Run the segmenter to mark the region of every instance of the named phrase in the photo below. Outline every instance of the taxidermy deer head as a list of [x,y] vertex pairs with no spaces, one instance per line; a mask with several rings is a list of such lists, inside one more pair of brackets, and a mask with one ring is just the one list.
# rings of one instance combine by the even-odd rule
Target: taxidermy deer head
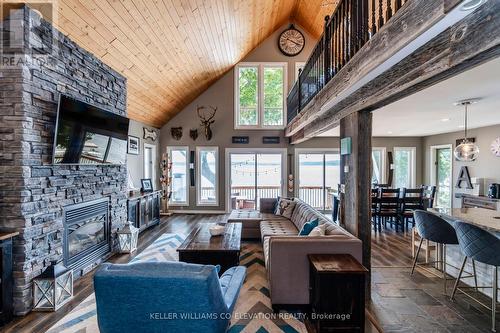
[[210,106],[200,106],[202,107],[197,107],[197,112],[199,119],[200,117],[202,127],[204,128],[204,132],[205,136],[208,141],[212,139],[213,134],[211,129],[210,126],[214,123],[213,119],[216,113],[217,110],[218,109]]

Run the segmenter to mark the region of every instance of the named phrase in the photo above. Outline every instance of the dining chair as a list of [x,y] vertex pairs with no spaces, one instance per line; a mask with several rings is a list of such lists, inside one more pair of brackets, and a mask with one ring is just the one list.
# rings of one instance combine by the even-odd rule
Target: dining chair
[[425,209],[429,208],[433,208],[436,195],[436,186],[430,186],[422,185],[422,200],[423,208]]
[[374,230],[377,231],[381,231],[381,218],[379,214],[378,213],[378,207],[380,202],[379,198],[380,190],[376,188],[372,188],[371,191],[371,206],[372,218],[372,222],[374,225]]
[[398,231],[400,224],[403,232],[404,230],[404,225],[405,224],[401,224],[400,218],[400,200],[399,196],[400,188],[396,189],[380,188],[379,193],[378,203],[377,216],[382,219],[385,226],[388,220],[390,224],[395,227],[396,232]]
[[416,188],[412,189],[408,188],[402,188],[400,191],[400,199],[401,201],[400,218],[403,224],[404,222],[407,230],[408,228],[408,222],[411,220],[413,226],[415,225],[414,216],[414,210],[424,210],[423,201],[423,188]]

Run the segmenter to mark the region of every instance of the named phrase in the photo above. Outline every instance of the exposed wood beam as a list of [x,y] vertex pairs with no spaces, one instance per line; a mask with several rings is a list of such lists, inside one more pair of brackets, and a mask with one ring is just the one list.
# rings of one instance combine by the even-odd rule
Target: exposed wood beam
[[[449,28],[388,70],[326,111],[319,114],[295,131],[291,138],[292,143],[302,142],[338,125],[340,120],[348,114],[361,110],[372,110],[384,106],[460,73],[500,55],[500,1],[489,1],[473,13]],[[318,101],[313,101],[319,112],[321,105]],[[316,97],[322,98],[321,93]]]
[[345,66],[323,89],[293,120],[287,127],[284,135],[289,136],[294,135],[318,117],[331,112],[323,106],[331,100],[345,93],[357,82],[393,56],[420,35],[426,31],[447,14],[461,0],[438,0],[434,1],[420,0],[413,0],[407,2],[391,19]]

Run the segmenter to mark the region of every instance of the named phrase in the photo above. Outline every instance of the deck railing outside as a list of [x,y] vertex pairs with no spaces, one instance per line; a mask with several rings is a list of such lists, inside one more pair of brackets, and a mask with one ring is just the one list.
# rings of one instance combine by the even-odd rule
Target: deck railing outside
[[[332,201],[331,188],[327,187],[325,193],[323,188],[319,186],[301,186],[299,189],[299,198],[313,207],[319,210],[323,210],[323,200],[324,196],[326,201],[325,210],[332,210]],[[237,186],[231,188],[231,196],[242,200],[255,201],[255,186]],[[281,186],[259,186],[257,189],[257,198],[277,198],[281,193]],[[206,190],[202,188],[202,192]]]
[[365,44],[401,7],[407,0],[341,0],[332,15],[325,17],[325,25],[323,33],[295,83],[287,96],[287,120],[289,124],[300,112],[321,90],[350,60]]

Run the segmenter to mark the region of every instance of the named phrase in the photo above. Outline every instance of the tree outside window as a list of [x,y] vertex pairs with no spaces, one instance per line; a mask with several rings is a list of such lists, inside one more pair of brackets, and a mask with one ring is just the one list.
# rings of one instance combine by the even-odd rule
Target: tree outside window
[[244,63],[237,66],[237,79],[235,95],[237,99],[235,114],[236,120],[235,124],[237,128],[243,128],[247,127],[256,128],[266,128],[270,127],[279,128],[283,128],[284,124],[286,79],[286,63],[262,63],[254,64]]

